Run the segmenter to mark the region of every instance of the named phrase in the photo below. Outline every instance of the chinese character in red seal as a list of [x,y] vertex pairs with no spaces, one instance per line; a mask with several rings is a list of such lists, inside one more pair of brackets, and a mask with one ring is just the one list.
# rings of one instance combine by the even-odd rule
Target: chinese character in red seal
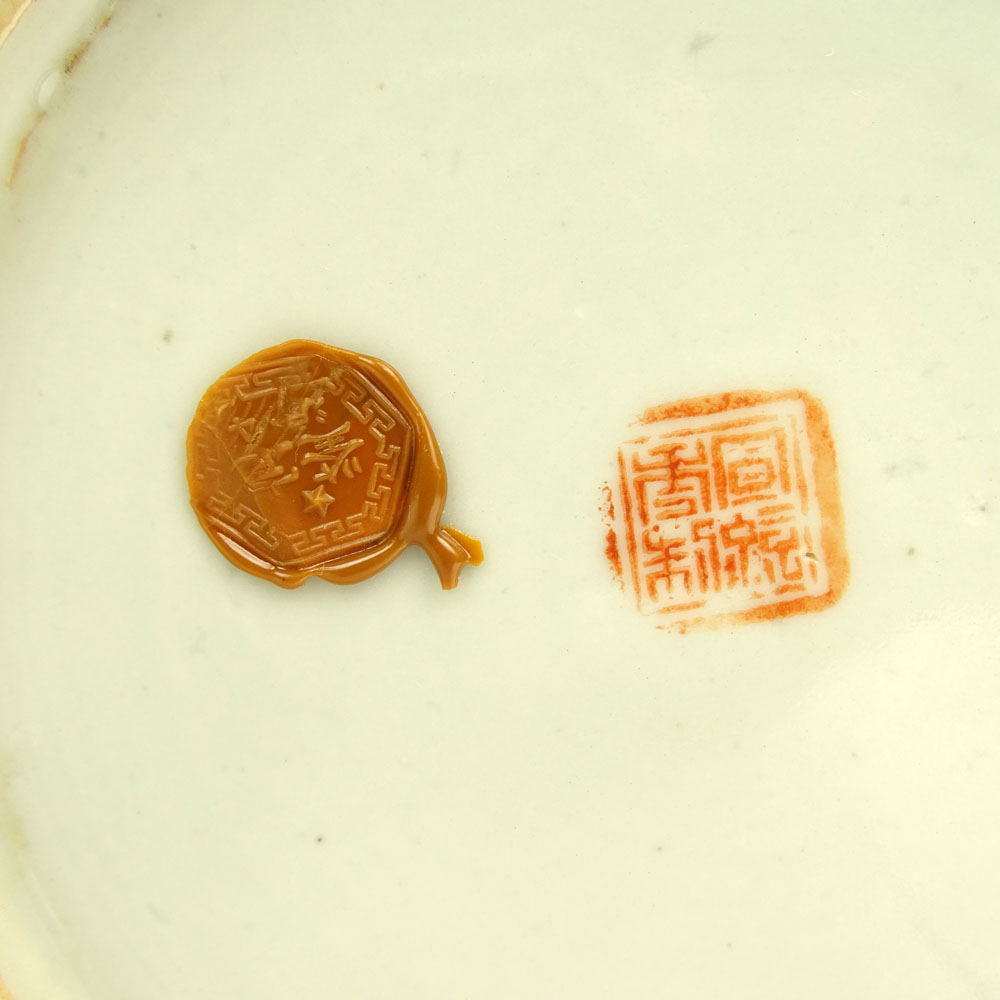
[[815,398],[796,390],[776,393],[740,392],[703,397],[657,407],[643,414],[636,435],[622,445],[617,456],[617,477],[608,491],[607,557],[644,614],[657,615],[663,625],[685,628],[695,623],[760,620],[821,609],[837,602],[847,583],[848,569],[833,443],[825,410]]

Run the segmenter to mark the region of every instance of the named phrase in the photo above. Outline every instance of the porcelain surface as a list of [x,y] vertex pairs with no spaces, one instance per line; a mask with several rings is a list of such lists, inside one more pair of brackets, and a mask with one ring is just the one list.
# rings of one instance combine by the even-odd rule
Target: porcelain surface
[[[331,996],[418,1000],[906,997],[911,1000],[1000,998],[998,532],[998,81],[996,4],[655,2],[644,0],[370,3],[35,0],[0,47],[0,672],[0,976],[15,1000],[239,1000]],[[297,337],[391,360],[426,411],[449,467],[448,519],[482,538],[488,558],[447,594],[416,549],[364,584],[283,590],[222,560],[189,509],[184,434],[204,388],[242,357]],[[607,566],[601,490],[638,415],[665,402],[739,391],[807,393],[824,404],[835,449],[850,580],[839,601],[813,613],[672,634],[655,628]]]

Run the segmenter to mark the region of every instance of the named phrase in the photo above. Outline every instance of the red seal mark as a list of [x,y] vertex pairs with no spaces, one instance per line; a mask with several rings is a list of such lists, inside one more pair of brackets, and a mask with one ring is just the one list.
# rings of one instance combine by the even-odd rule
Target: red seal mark
[[824,407],[807,393],[795,391],[773,393],[741,392],[702,397],[653,408],[641,416],[638,434],[618,449],[616,481],[607,487],[603,506],[607,528],[605,555],[624,587],[632,592],[641,613],[660,616],[664,626],[685,628],[693,624],[762,620],[825,608],[838,600],[847,583],[848,569],[833,443]]

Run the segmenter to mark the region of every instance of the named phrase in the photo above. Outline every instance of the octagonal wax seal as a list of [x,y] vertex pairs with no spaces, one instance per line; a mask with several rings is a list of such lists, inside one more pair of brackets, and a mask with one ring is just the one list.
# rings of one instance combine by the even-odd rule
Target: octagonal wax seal
[[379,572],[412,543],[425,548],[446,590],[456,586],[462,566],[483,561],[481,543],[453,528],[440,526],[447,481],[443,459],[428,420],[400,375],[382,360],[312,341],[294,340],[256,353],[230,370],[209,387],[198,406],[187,437],[187,474],[192,505],[202,526],[219,550],[238,567],[289,589],[313,575],[338,584],[355,583]]

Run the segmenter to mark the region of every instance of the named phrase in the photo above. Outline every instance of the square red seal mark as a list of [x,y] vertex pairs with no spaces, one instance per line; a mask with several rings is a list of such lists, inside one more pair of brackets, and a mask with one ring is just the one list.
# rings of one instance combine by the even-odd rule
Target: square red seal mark
[[834,447],[823,405],[802,391],[772,393],[738,392],[692,399],[655,408],[641,417],[641,434],[623,444],[618,453],[618,475],[609,506],[608,557],[645,614],[663,615],[663,625],[684,627],[701,622],[761,620],[825,608],[841,597],[848,575]]

